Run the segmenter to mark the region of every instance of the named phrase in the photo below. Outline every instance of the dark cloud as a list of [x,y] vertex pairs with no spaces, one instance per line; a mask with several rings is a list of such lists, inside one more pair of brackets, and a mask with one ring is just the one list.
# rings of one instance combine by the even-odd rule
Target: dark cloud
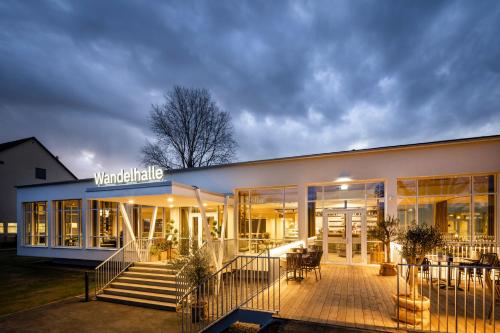
[[237,1],[194,2],[134,1],[38,1],[34,2],[4,1],[0,4],[0,141],[36,135],[80,176],[89,176],[94,169],[138,165],[140,147],[149,135],[147,119],[150,104],[161,101],[163,93],[175,84],[209,88],[220,104],[232,114],[240,149],[239,159],[250,159],[430,140],[500,133],[500,42],[500,5],[495,1],[470,2],[426,1],[411,2],[389,1]]

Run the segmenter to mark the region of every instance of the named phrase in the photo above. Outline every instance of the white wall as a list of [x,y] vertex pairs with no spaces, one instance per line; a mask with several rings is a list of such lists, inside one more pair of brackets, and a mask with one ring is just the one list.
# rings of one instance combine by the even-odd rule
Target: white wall
[[[320,158],[309,158],[249,164],[242,164],[220,168],[200,169],[170,174],[167,180],[171,180],[189,185],[195,185],[206,190],[222,193],[235,193],[235,189],[249,187],[261,187],[283,185],[298,185],[299,199],[298,203],[299,219],[299,236],[303,241],[307,237],[307,186],[316,183],[334,182],[338,177],[349,177],[356,181],[376,180],[385,181],[386,199],[386,215],[397,215],[396,179],[402,177],[414,177],[484,173],[497,173],[497,194],[500,186],[500,137],[495,139],[409,148],[367,152],[356,152],[324,156]],[[23,188],[18,190],[18,220],[21,221],[21,202],[26,201],[44,200],[49,202],[49,221],[52,220],[52,200],[83,198],[83,212],[82,221],[86,221],[86,207],[85,188],[92,186],[92,182],[63,185],[53,185]],[[22,247],[18,245],[18,253],[22,255],[36,255],[85,259],[105,258],[108,250],[43,249]],[[228,238],[234,238],[236,234],[237,209],[229,209]],[[500,195],[497,195],[496,224],[497,236],[500,228]],[[21,245],[22,226],[20,224],[18,244]],[[234,197],[234,207],[237,207],[237,197]],[[86,240],[86,228],[82,229]],[[48,232],[52,232],[51,223]],[[500,246],[498,235],[497,242]]]

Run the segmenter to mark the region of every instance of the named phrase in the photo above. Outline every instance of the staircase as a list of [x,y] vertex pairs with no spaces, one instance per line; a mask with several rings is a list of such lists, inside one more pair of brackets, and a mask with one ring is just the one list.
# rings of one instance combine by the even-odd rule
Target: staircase
[[163,263],[135,262],[127,270],[122,273],[97,295],[97,299],[99,300],[129,305],[172,311],[176,311],[176,296],[175,273],[171,266]]

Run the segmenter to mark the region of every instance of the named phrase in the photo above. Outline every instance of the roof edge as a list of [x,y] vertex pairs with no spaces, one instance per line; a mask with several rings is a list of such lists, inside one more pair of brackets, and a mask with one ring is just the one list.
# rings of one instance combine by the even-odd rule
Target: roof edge
[[349,154],[367,153],[388,150],[386,151],[410,148],[416,148],[433,146],[457,144],[471,142],[469,143],[494,140],[500,139],[500,134],[496,135],[454,139],[434,141],[398,145],[375,147],[371,148],[357,149],[323,153],[300,155],[266,159],[246,161],[236,162],[209,166],[175,169],[168,170],[165,172],[172,174],[195,171],[202,170],[222,168],[237,166],[272,163],[315,158]]

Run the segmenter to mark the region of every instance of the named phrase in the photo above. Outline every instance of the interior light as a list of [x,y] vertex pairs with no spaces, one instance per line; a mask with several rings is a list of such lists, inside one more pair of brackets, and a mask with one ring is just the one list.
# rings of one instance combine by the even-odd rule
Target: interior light
[[129,205],[130,204],[133,204],[134,202],[134,200],[128,200]]
[[207,203],[203,203],[203,206],[206,207],[207,207]]
[[350,187],[346,184],[342,184],[340,187],[341,190],[346,190]]
[[172,202],[174,201],[173,197],[169,197],[168,199],[167,197],[167,201],[171,203]]
[[169,208],[173,208],[174,206],[175,205],[171,204],[170,203]]

